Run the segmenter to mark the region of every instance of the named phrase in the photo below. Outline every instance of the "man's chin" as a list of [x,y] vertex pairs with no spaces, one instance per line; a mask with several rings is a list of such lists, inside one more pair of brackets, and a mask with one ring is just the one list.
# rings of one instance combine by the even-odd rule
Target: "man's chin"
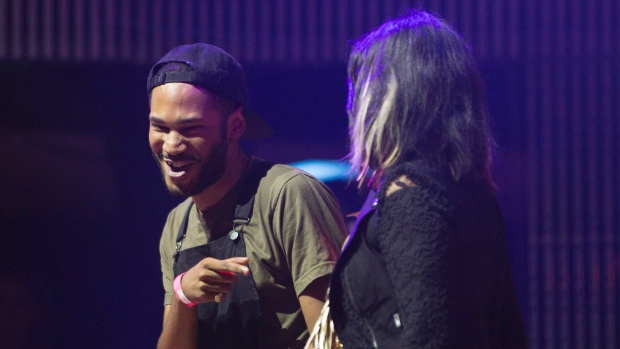
[[169,178],[165,178],[165,183],[168,190],[171,195],[176,197],[185,198],[191,196],[190,190],[191,188],[184,186],[180,186],[175,184],[171,182]]
[[172,196],[182,198],[186,198],[189,196],[186,192],[182,191],[177,187],[169,186],[167,186],[168,191]]
[[169,178],[166,178],[166,186],[170,194],[176,197],[185,198],[196,195],[202,192],[206,187],[200,183],[189,183],[185,185],[181,185],[171,182]]

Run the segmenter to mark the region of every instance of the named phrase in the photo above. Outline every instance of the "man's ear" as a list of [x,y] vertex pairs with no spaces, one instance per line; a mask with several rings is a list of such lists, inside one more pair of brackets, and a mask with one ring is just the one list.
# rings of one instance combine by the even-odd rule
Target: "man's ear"
[[243,107],[239,107],[229,116],[227,120],[228,125],[228,137],[232,139],[239,139],[243,134],[245,130],[246,124],[245,119],[243,115]]

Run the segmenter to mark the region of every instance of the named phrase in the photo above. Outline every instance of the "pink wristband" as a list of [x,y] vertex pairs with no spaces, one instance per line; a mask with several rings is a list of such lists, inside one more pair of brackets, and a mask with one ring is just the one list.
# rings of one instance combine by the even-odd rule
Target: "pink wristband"
[[183,292],[181,284],[182,278],[185,273],[180,273],[175,279],[173,283],[173,288],[176,295],[178,299],[189,307],[196,305],[197,304],[193,302],[188,299]]

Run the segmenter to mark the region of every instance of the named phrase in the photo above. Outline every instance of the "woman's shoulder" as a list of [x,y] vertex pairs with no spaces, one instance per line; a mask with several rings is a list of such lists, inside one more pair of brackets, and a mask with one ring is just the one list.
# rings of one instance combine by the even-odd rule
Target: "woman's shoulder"
[[411,161],[402,163],[387,170],[384,176],[384,183],[390,183],[402,178],[407,178],[410,182],[419,187],[440,189],[447,187],[451,179],[449,170],[441,168],[435,168],[423,161],[417,160],[419,161]]
[[413,161],[400,164],[386,171],[382,183],[380,197],[385,198],[391,196],[402,189],[410,195],[421,192],[435,193],[437,195],[445,196],[452,185],[452,179],[448,171],[440,169],[433,168],[421,161]]
[[433,168],[424,162],[420,161],[413,161],[400,164],[386,171],[379,198],[380,208],[409,207],[408,212],[422,208],[446,213],[450,215],[456,214],[462,206],[466,206],[474,204],[485,206],[492,205],[496,200],[494,194],[488,190],[486,186],[467,176],[457,180],[453,178],[449,169],[443,169]]
[[[460,206],[463,200],[467,201],[468,194],[477,191],[468,179],[455,180],[448,169],[442,169],[434,168],[421,161],[413,161],[400,164],[386,171],[379,196],[379,211],[394,210],[416,216],[420,215],[424,216],[431,212],[440,213],[444,218],[452,217]],[[476,192],[476,196],[481,194]]]

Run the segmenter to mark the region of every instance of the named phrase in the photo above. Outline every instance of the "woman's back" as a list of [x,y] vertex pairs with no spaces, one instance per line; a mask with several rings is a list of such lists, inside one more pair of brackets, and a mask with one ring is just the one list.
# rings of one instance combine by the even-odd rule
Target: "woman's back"
[[[416,186],[407,186],[387,196],[385,187],[381,192],[376,215],[360,226],[361,231],[356,232],[349,246],[343,253],[341,265],[336,274],[339,279],[333,285],[334,321],[344,343],[361,340],[350,335],[359,331],[360,323],[367,323],[373,333],[364,340],[370,348],[373,340],[381,347],[416,347],[429,346],[464,348],[525,347],[525,339],[508,260],[503,219],[493,195],[471,180],[453,181],[447,171],[431,171],[419,162],[403,164],[386,173],[384,187],[404,175]],[[350,313],[345,315],[337,314],[338,310]],[[359,328],[352,332],[349,324]],[[397,320],[400,326],[390,323]]]

